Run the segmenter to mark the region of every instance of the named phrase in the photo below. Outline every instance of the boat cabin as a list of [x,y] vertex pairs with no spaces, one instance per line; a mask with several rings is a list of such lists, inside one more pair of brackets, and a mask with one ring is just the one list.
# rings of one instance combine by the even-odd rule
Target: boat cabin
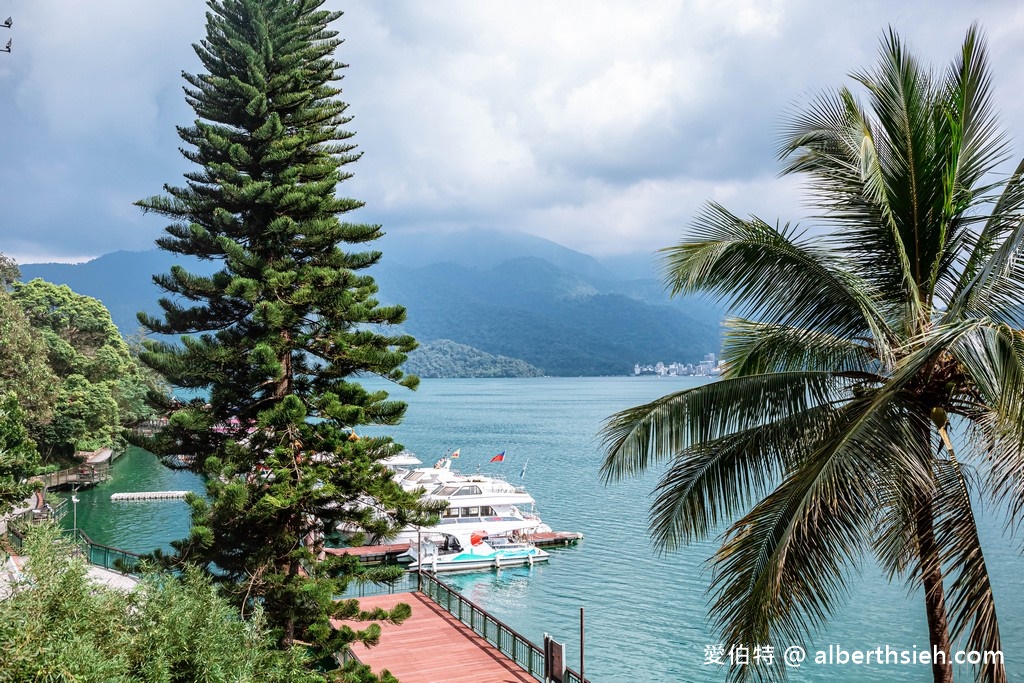
[[447,519],[466,517],[478,518],[483,517],[495,517],[499,516],[491,506],[480,506],[458,507],[453,506],[446,509],[442,515],[442,518]]

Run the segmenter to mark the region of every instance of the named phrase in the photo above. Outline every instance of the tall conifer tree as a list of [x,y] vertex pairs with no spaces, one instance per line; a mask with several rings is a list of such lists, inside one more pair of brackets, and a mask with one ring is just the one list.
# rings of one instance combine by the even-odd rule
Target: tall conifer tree
[[[363,204],[335,196],[336,186],[351,175],[343,169],[359,157],[344,126],[350,121],[336,85],[342,65],[332,55],[341,42],[327,26],[342,14],[321,9],[325,0],[209,0],[206,38],[194,47],[207,73],[184,74],[186,98],[198,117],[192,126],[179,128],[185,158],[197,165],[181,187],[165,186],[165,194],[138,202],[140,207],[174,220],[157,244],[170,252],[219,262],[222,268],[207,278],[178,267],[153,279],[172,296],[161,300],[162,320],[139,314],[140,322],[156,333],[182,335],[180,346],[148,340],[141,358],[176,387],[208,392],[208,396],[174,408],[169,427],[147,445],[169,462],[208,474],[207,499],[193,498],[191,537],[176,544],[176,559],[207,565],[246,611],[259,599],[286,647],[299,638],[332,652],[359,634],[332,632],[328,618],[353,613],[353,605],[335,605],[333,597],[357,568],[336,558],[318,562],[324,534],[341,524],[357,525],[371,534],[383,534],[422,515],[416,496],[401,491],[378,461],[398,448],[389,438],[356,438],[358,425],[398,423],[406,407],[381,391],[368,391],[350,378],[372,374],[413,389],[418,380],[399,369],[415,342],[410,336],[384,333],[406,318],[403,307],[378,305],[373,277],[359,273],[379,260],[380,252],[351,250],[381,237],[380,226],[343,222],[340,218]],[[389,514],[374,517],[355,501],[370,496]],[[380,632],[373,626],[360,635],[372,639]],[[373,618],[401,618],[401,614],[379,614]]]

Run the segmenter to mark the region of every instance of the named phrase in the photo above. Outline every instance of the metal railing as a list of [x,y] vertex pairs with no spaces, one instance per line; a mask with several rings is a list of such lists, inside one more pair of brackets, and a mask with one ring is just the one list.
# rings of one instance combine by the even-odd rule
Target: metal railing
[[[124,574],[138,574],[141,555],[133,552],[94,542],[82,529],[63,529],[62,533],[68,537],[88,563],[97,566]],[[23,549],[26,530],[29,525],[24,522],[25,515],[9,520],[7,527],[7,541],[13,550],[19,551]]]
[[110,466],[108,462],[92,465],[82,465],[52,473],[32,477],[31,481],[40,481],[46,489],[78,485],[94,485],[110,478]]
[[[545,674],[545,654],[543,649],[443,582],[433,574],[425,571],[416,572],[419,590],[511,659],[531,675],[543,682]],[[585,679],[576,671],[567,667],[564,672],[563,683],[590,683],[589,679]]]
[[565,673],[565,675],[563,683],[589,683],[589,679],[583,679],[579,673],[572,669],[567,667]]
[[71,537],[73,543],[78,546],[86,560],[91,564],[124,574],[139,574],[139,562],[142,556],[136,553],[94,542],[82,529],[73,529],[64,531],[65,534]]
[[58,499],[58,502],[54,505],[45,504],[44,507],[25,510],[8,518],[8,525],[13,525],[25,527],[51,520],[57,521],[61,519],[66,512],[68,502],[67,499]]
[[418,590],[417,576],[410,572],[405,572],[394,580],[384,582],[362,581],[351,581],[343,593],[336,597],[340,599],[348,599],[408,592],[414,592]]

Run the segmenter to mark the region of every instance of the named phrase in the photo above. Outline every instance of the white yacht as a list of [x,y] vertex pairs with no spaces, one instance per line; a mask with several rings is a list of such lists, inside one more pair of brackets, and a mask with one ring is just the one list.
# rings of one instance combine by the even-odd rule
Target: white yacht
[[[551,528],[540,519],[535,510],[535,500],[523,487],[514,485],[500,477],[478,474],[465,475],[451,469],[451,458],[442,458],[432,467],[408,469],[408,466],[422,463],[411,452],[404,451],[381,462],[393,470],[395,479],[408,491],[422,490],[426,500],[445,504],[437,525],[420,527],[410,525],[401,530],[395,537],[387,539],[389,543],[416,543],[423,533],[469,529],[482,530],[493,537],[528,538],[533,534],[552,532]],[[359,530],[340,524],[338,528],[344,538],[354,534]],[[378,507],[375,501],[367,499],[362,504],[369,507]],[[381,542],[371,538],[370,543]]]
[[396,468],[395,476],[403,488],[409,490],[424,489],[424,500],[448,505],[440,514],[439,524],[432,527],[405,527],[393,541],[416,543],[420,534],[430,532],[458,533],[465,529],[481,530],[493,537],[528,537],[532,534],[551,531],[550,527],[542,521],[535,511],[535,500],[523,487],[514,485],[500,477],[476,473],[467,475],[451,470],[451,458],[442,458],[434,467],[410,469]]

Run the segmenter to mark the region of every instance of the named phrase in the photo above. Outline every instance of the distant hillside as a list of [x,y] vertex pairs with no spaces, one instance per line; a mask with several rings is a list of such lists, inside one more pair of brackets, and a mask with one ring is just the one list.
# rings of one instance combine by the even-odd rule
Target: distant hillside
[[703,304],[692,311],[664,300],[659,306],[619,293],[607,293],[582,276],[537,258],[518,258],[484,270],[448,264],[414,268],[382,264],[376,274],[384,301],[403,303],[409,310],[407,330],[422,341],[452,339],[489,353],[522,359],[552,375],[611,375],[628,373],[634,364],[648,359],[694,362],[720,347],[719,316]]
[[[669,301],[662,285],[652,278],[623,280],[590,257],[533,236],[479,230],[470,234],[440,235],[428,240],[401,240],[402,236],[388,236],[380,245],[385,259],[370,271],[380,285],[380,301],[401,304],[409,310],[405,329],[424,345],[445,339],[489,356],[521,360],[548,375],[627,375],[635,362],[696,362],[706,353],[719,350],[721,313],[712,306],[697,300]],[[137,311],[158,312],[159,291],[151,279],[152,274],[166,272],[177,262],[194,271],[210,273],[216,264],[180,261],[171,255],[157,250],[146,252],[116,252],[83,264],[23,264],[23,278],[40,277],[102,300],[124,335],[138,330]],[[461,369],[446,367],[445,372],[472,376],[471,354],[458,356],[466,363]]]
[[537,236],[515,231],[502,231],[477,229],[443,233],[423,233],[397,232],[385,235],[375,246],[385,254],[388,262],[414,267],[420,267],[442,263],[448,263],[477,268],[491,268],[511,259],[523,257],[535,257],[593,280],[610,281],[621,279],[620,275],[605,267],[595,258]]
[[161,311],[157,303],[163,292],[151,281],[154,274],[168,272],[173,264],[181,264],[193,272],[212,273],[215,269],[214,263],[179,258],[165,252],[154,250],[142,252],[117,251],[82,264],[28,264],[20,266],[23,280],[27,281],[37,277],[59,284],[66,284],[74,291],[99,299],[108,309],[114,322],[125,337],[137,332],[140,327],[136,317],[139,310],[156,315]]
[[419,376],[435,378],[468,377],[481,378],[534,377],[543,376],[544,372],[524,361],[503,356],[495,356],[466,345],[443,339],[426,343],[411,353],[405,366],[406,371]]

